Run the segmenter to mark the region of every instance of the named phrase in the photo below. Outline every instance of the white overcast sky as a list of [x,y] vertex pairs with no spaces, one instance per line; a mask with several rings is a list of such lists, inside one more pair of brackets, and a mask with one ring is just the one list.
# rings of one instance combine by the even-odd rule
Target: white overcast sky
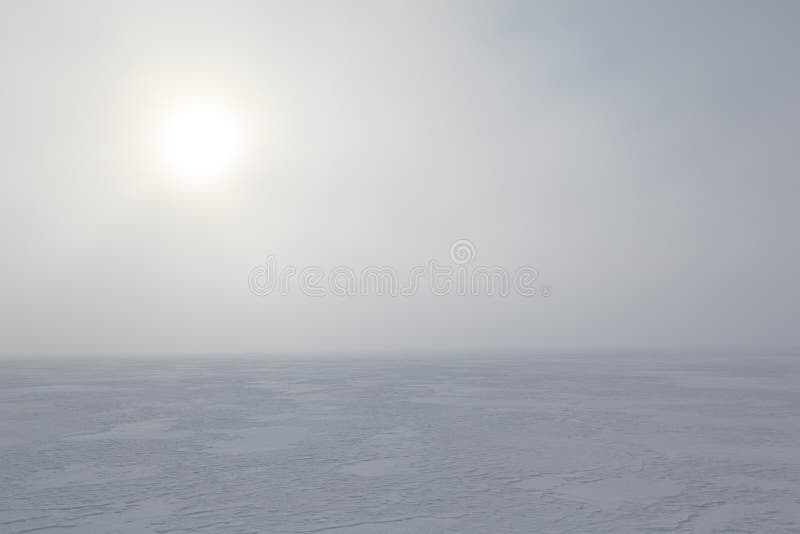
[[[0,3],[0,241],[2,253],[0,351],[2,355],[242,353],[463,350],[766,349],[800,346],[799,140],[800,136],[800,3],[789,1],[550,2],[108,2],[33,1]],[[473,240],[483,265],[534,265],[554,291],[550,298],[389,297],[313,298],[300,295],[257,297],[248,292],[248,272],[272,253],[280,264],[335,266],[393,265],[402,272],[433,258],[447,260],[449,244],[460,237]],[[196,98],[224,103],[239,119],[247,148],[235,172],[210,189],[178,187],[158,157],[154,140],[168,110]]]

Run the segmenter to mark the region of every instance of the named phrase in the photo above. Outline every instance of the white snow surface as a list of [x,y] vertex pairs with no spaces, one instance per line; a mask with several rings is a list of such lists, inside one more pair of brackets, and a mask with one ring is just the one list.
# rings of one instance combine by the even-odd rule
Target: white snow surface
[[713,532],[800,533],[800,359],[784,355],[635,355],[631,354],[462,358],[296,359],[225,358],[142,360],[56,360],[0,361],[0,533],[400,533]]

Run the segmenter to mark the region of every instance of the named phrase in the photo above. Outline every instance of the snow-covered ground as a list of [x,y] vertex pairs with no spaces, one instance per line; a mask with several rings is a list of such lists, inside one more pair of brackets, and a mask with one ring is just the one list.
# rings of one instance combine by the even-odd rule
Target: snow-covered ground
[[50,532],[124,533],[167,532],[351,533],[714,532],[800,532],[800,359],[783,356],[702,356],[593,355],[436,359],[268,360],[233,358],[190,360],[0,361],[0,529],[1,533]]

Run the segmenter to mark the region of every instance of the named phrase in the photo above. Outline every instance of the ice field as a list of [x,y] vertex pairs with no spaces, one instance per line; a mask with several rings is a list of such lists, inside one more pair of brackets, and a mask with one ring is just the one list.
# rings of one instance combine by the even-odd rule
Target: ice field
[[246,358],[0,361],[0,530],[3,534],[42,533],[368,533],[743,532],[776,533],[800,532],[800,360],[789,355],[635,355],[631,354],[461,358],[266,359]]

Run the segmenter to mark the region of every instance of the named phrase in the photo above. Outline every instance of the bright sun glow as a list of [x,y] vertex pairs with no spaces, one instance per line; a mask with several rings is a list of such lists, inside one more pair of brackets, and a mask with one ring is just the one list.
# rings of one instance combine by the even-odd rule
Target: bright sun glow
[[189,105],[175,111],[168,118],[164,132],[163,147],[167,159],[175,173],[182,179],[191,184],[207,183],[218,179],[231,169],[235,163],[239,147],[239,132],[231,115],[223,109],[204,105]]

